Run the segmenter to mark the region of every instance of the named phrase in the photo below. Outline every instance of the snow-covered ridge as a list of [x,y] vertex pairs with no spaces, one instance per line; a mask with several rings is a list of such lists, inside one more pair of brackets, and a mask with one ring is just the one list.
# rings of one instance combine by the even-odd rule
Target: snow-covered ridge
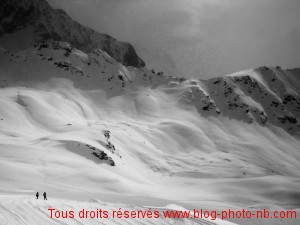
[[37,42],[47,40],[66,41],[86,52],[90,52],[94,49],[99,48],[105,51],[116,60],[121,63],[128,66],[142,67],[146,65],[140,57],[136,54],[135,50],[131,44],[123,42],[120,42],[108,35],[99,33],[89,28],[83,26],[73,20],[61,9],[54,9],[44,0],[5,0],[1,2],[0,15],[0,46],[4,46],[13,49],[25,49]]
[[43,42],[25,51],[16,52],[2,49],[1,53],[2,75],[7,78],[0,81],[0,85],[8,85],[17,82],[46,81],[53,77],[67,78],[73,81],[76,87],[87,89],[101,88],[105,90],[108,97],[121,95],[143,87],[149,87],[154,88],[163,87],[183,103],[194,106],[202,116],[209,117],[223,116],[249,123],[257,123],[263,126],[275,125],[284,129],[291,134],[296,134],[300,129],[299,118],[300,114],[299,79],[295,73],[284,69],[266,66],[221,77],[212,78],[208,80],[189,80],[182,78],[166,76],[161,72],[157,73],[145,68],[126,67],[119,63],[102,50],[96,49],[87,54],[73,47],[65,42]]

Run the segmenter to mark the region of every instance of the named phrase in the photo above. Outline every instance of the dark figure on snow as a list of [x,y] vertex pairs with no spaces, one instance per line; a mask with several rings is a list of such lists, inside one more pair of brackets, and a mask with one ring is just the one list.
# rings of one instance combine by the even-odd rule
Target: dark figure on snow
[[47,200],[46,193],[45,191],[44,194],[43,192],[44,200]]
[[39,192],[37,192],[36,194],[36,198],[37,200],[39,196]]

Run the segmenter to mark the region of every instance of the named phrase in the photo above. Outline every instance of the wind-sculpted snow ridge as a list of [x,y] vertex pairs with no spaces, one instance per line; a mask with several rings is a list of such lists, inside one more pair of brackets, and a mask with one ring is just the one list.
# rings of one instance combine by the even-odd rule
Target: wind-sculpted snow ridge
[[44,0],[1,0],[0,17],[0,46],[8,47],[11,49],[25,49],[37,42],[53,40],[56,41],[67,41],[77,48],[89,53],[94,49],[99,48],[106,52],[117,61],[127,66],[144,67],[145,65],[144,61],[138,56],[131,44],[118,41],[109,35],[99,33],[89,28],[85,27],[73,20],[61,9],[54,9]]

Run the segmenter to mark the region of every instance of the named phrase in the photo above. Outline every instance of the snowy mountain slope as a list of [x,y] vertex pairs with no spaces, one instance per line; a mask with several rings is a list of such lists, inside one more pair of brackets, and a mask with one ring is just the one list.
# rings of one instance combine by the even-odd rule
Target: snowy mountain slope
[[[175,202],[188,208],[199,207],[210,209],[229,207],[237,208],[246,207],[260,208],[265,207],[299,208],[299,172],[300,166],[298,112],[299,94],[297,70],[283,70],[279,68],[263,67],[209,80],[190,80],[174,77],[168,77],[145,68],[126,67],[119,63],[102,50],[97,49],[87,54],[64,42],[45,42],[23,51],[0,50],[0,156],[0,191],[18,193],[27,190],[47,190],[50,196],[88,199],[92,196],[102,199],[113,195],[117,199],[124,202],[135,196],[164,199],[154,201],[156,205],[161,205],[161,201]],[[294,116],[297,122],[290,118],[283,123],[278,118],[278,114],[285,118]],[[110,130],[109,137],[104,135]]]
[[5,86],[11,83],[26,81],[46,81],[53,77],[57,77],[71,79],[77,87],[85,89],[104,89],[108,97],[120,95],[138,89],[142,86],[154,88],[162,86],[188,106],[194,105],[202,116],[212,116],[217,117],[221,115],[251,124],[255,121],[264,126],[271,124],[285,129],[289,133],[294,134],[298,133],[300,128],[299,118],[300,114],[299,79],[289,71],[266,66],[251,70],[244,71],[222,77],[213,78],[208,80],[187,80],[183,78],[164,76],[162,72],[156,73],[145,68],[138,69],[133,67],[126,67],[116,61],[105,52],[97,49],[88,54],[76,49],[64,42],[44,42],[22,52],[16,52],[3,49],[0,54],[2,67],[1,72],[3,77],[7,77],[0,83]]
[[115,59],[125,65],[139,67],[145,66],[143,60],[139,58],[131,44],[123,42],[120,42],[108,35],[99,33],[89,28],[83,26],[73,20],[61,9],[54,9],[44,0],[5,0],[1,2],[0,15],[0,46],[4,46],[11,49],[25,49],[33,45],[34,43],[46,40],[66,41],[86,52],[90,52],[94,49],[99,48],[105,51]]
[[[169,76],[147,69],[130,44],[117,41],[108,35],[98,33],[75,22],[62,10],[52,9],[45,0],[3,0],[0,9],[0,47],[0,51],[0,224],[97,224],[101,223],[120,224],[211,224],[230,225],[228,221],[194,220],[111,220],[107,221],[83,220],[50,220],[46,209],[51,206],[63,209],[100,208],[111,208],[146,209],[145,205],[153,205],[153,209],[171,208],[174,203],[189,209],[200,208],[209,210],[240,209],[295,209],[299,214],[300,192],[299,172],[300,166],[300,141],[299,137],[300,121],[300,69],[285,70],[278,67],[265,66],[207,80],[189,79]],[[299,224],[299,219],[280,219],[282,220],[230,219],[237,224]],[[49,202],[32,199],[36,190],[47,191]],[[96,199],[115,203],[102,203]]]

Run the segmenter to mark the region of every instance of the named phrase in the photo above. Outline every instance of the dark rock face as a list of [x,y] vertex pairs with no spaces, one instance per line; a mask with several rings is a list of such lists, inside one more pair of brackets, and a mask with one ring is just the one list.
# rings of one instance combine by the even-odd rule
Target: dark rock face
[[143,67],[145,66],[144,61],[139,57],[131,44],[123,42],[120,42],[108,35],[99,33],[89,28],[85,27],[73,20],[61,9],[54,9],[44,0],[2,0],[0,11],[0,37],[6,34],[15,32],[29,27],[32,28],[34,42],[49,41],[49,40],[60,41],[65,41],[69,43],[73,46],[85,52],[90,52],[95,49],[99,48],[108,53],[111,57],[126,66]]

